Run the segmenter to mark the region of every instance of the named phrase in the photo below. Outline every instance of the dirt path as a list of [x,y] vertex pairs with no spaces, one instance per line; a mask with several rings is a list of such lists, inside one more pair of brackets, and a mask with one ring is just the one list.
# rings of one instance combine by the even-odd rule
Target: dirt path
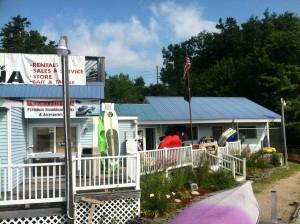
[[260,208],[261,218],[265,220],[270,220],[271,216],[271,195],[270,190],[277,190],[278,217],[283,221],[288,221],[290,216],[294,212],[295,207],[290,205],[291,203],[300,201],[300,172],[298,172],[293,175],[287,178],[279,180],[273,183],[266,189],[260,192],[255,194],[259,204]]

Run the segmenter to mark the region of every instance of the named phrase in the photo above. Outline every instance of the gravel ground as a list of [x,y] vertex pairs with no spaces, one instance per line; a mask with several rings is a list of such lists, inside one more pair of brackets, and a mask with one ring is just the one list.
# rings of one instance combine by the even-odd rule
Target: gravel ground
[[300,172],[298,172],[293,175],[287,178],[279,180],[270,185],[268,188],[256,194],[255,195],[258,201],[260,208],[260,212],[262,220],[271,220],[271,190],[277,191],[277,198],[278,218],[285,222],[288,222],[291,216],[295,209],[294,202],[300,202]]

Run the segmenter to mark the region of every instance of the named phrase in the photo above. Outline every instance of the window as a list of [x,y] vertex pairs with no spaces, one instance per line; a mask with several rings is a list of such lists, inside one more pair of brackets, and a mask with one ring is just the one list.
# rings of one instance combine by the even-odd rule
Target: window
[[[193,136],[193,140],[197,140],[198,138],[198,132],[197,127],[192,127]],[[186,127],[187,138],[188,136],[187,140],[191,140],[191,132],[190,134],[191,130],[190,127]]]
[[[63,153],[65,144],[64,141],[64,128],[62,127],[52,127],[48,128],[42,127],[43,128],[38,127],[34,127],[36,128],[33,128],[33,152],[36,153],[48,152],[57,153]],[[71,127],[71,150],[74,152],[78,151],[77,150],[77,142],[76,127]]]
[[218,140],[222,134],[223,132],[223,127],[221,126],[213,126],[212,129],[212,137],[216,140]]
[[34,153],[45,152],[54,152],[54,128],[33,128],[33,144],[34,146],[33,151]]
[[[64,153],[64,148],[65,144],[64,139],[64,128],[62,127],[56,127],[56,152],[59,153]],[[76,129],[75,127],[71,127],[71,134],[70,132],[71,138],[71,150],[72,152],[76,152],[77,143],[76,138]]]
[[242,138],[247,139],[256,139],[257,137],[257,133],[256,126],[242,126],[244,127],[239,127],[239,135],[242,140]]
[[[191,140],[191,131],[190,126],[178,125],[175,126],[171,125],[173,126],[168,126],[166,131],[165,134],[166,135],[173,135],[177,134],[181,136],[183,141]],[[198,138],[198,129],[197,127],[193,127],[192,129],[193,133],[193,140],[197,140]]]

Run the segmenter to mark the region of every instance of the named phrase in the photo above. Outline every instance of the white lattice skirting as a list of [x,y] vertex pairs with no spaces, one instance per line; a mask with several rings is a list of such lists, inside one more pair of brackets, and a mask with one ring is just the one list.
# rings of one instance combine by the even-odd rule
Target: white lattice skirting
[[[111,223],[124,224],[139,215],[140,207],[140,198],[124,198],[126,199],[110,200],[105,201],[103,205],[97,205],[93,217],[92,224],[109,224]],[[90,208],[90,204],[84,202],[76,203],[75,209],[76,219],[76,224],[88,223],[87,222]]]
[[48,216],[30,217],[26,217],[10,219],[0,219],[0,224],[67,224],[67,217],[64,215],[60,215],[62,216]]
[[[109,224],[113,223],[120,224],[124,224],[138,216],[140,211],[140,198],[123,198],[121,199],[107,200],[101,205],[97,205],[93,216],[92,223],[95,224]],[[66,215],[48,215],[50,216],[26,217],[22,217],[6,219],[0,219],[0,224],[67,224],[68,222]],[[75,203],[75,210],[76,220],[75,224],[83,224],[87,223],[91,205],[84,202]]]

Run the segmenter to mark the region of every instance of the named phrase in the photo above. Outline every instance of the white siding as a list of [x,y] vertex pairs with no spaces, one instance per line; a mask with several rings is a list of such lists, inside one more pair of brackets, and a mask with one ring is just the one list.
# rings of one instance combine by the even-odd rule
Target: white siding
[[[2,164],[7,164],[8,160],[7,159],[8,140],[7,131],[7,110],[3,108],[0,108],[0,159]],[[1,187],[2,190],[4,185],[3,182],[4,172],[2,172],[1,175],[1,181],[0,179]]]
[[[26,148],[27,131],[26,124],[23,113],[23,108],[12,107],[11,110],[11,158],[12,164],[22,164],[25,162]],[[14,169],[12,173],[13,183],[12,187],[15,187],[17,183],[17,170]],[[21,183],[23,178],[22,173],[20,170],[19,177],[19,183]]]
[[136,138],[136,125],[135,125],[133,120],[119,120],[118,124],[119,126],[119,141],[120,145],[121,155],[125,155],[126,153],[126,142],[128,139],[132,139]]
[[12,132],[11,130],[12,136],[11,135],[12,159],[12,164],[17,164],[24,163],[24,161],[26,153],[26,146],[27,132],[26,123],[23,114],[23,108],[12,108],[11,111],[12,112],[11,117],[11,124]]
[[0,108],[0,155],[1,163],[3,164],[7,164],[7,151],[8,147],[7,146],[8,142],[7,129],[7,110],[3,108]]

